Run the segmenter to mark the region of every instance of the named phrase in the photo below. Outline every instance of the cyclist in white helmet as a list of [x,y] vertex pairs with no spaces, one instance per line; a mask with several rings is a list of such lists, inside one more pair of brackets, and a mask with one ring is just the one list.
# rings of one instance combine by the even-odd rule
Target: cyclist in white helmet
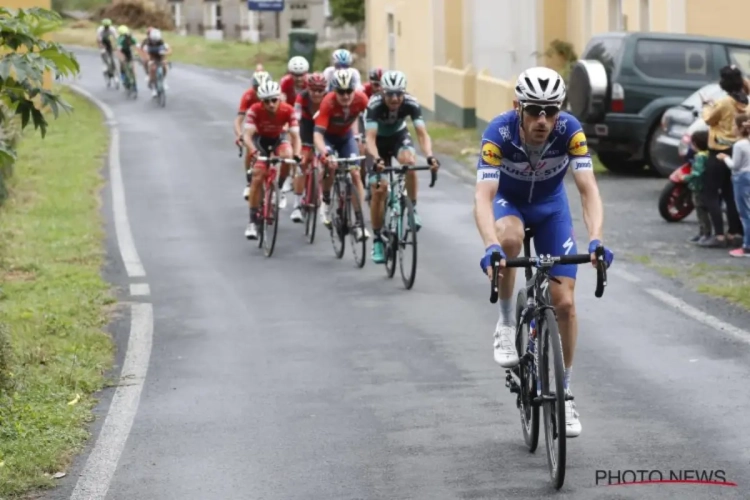
[[350,69],[353,74],[353,81],[354,89],[358,91],[364,91],[360,73],[358,69],[352,67],[353,59],[351,53],[345,49],[338,49],[332,53],[332,65],[326,68],[323,73],[329,83],[328,92],[333,91],[333,86],[332,77],[335,71],[341,69]]
[[[546,67],[534,67],[523,72],[518,78],[515,88],[514,109],[500,115],[490,122],[482,137],[475,192],[475,220],[486,250],[480,262],[481,270],[491,276],[491,255],[498,252],[503,259],[517,257],[522,249],[526,226],[533,230],[536,254],[564,255],[577,253],[572,219],[563,181],[569,166],[581,197],[583,216],[589,239],[588,249],[592,256],[592,265],[596,262],[594,252],[603,239],[603,208],[585,135],[578,120],[560,109],[566,97],[565,83],[558,73]],[[564,386],[568,395],[577,334],[574,292],[577,265],[555,265],[550,274],[556,279],[550,281],[549,288],[561,335],[565,368]],[[512,304],[515,281],[515,268],[502,269],[499,294],[500,302],[499,318],[494,335],[494,360],[507,370],[520,363],[515,344],[516,319]],[[580,435],[582,428],[573,400],[566,401],[566,435],[571,438]],[[612,264],[613,253],[605,248],[606,265]]]
[[156,97],[157,93],[156,87],[154,84],[156,77],[156,70],[157,66],[161,65],[164,77],[163,84],[165,90],[168,90],[167,81],[167,58],[172,52],[170,46],[163,40],[161,30],[153,28],[149,33],[147,41],[143,47],[143,56],[149,60],[149,86],[152,90],[152,96]]

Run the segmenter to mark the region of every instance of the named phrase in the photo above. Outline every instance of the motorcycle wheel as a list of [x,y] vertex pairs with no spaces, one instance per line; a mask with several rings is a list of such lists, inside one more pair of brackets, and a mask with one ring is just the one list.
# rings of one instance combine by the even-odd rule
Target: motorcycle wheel
[[659,212],[662,218],[668,222],[679,222],[688,216],[694,209],[691,191],[687,185],[683,183],[676,183],[669,180],[659,195],[658,206]]

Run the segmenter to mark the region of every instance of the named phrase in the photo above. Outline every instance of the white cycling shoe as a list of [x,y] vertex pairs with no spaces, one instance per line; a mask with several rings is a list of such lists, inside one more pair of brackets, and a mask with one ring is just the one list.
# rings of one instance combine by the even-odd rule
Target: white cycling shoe
[[[566,437],[573,438],[578,437],[582,431],[582,426],[579,419],[579,415],[577,411],[573,400],[566,400],[565,403],[566,431]],[[568,390],[565,394],[569,394]]]
[[498,325],[494,334],[494,361],[504,368],[512,368],[519,364],[519,359],[515,344],[515,327],[506,325]]
[[257,240],[258,238],[258,230],[256,224],[252,223],[249,223],[246,228],[245,233],[244,232],[245,236],[248,240]]
[[291,176],[290,176],[285,179],[285,180],[281,189],[282,193],[291,192],[293,189],[292,179]]
[[300,223],[303,222],[303,217],[300,206],[295,206],[290,216],[291,220],[296,223]]
[[321,221],[325,227],[330,228],[331,226],[331,221],[329,217],[330,207],[328,203],[322,202],[320,208],[319,212]]

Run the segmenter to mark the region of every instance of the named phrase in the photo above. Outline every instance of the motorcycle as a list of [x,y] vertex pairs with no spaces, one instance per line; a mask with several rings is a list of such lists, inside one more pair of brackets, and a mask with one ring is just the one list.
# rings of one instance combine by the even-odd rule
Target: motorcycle
[[691,190],[684,179],[692,170],[690,163],[685,163],[671,174],[667,183],[662,190],[658,202],[658,207],[660,215],[668,222],[679,222],[688,216],[694,209]]

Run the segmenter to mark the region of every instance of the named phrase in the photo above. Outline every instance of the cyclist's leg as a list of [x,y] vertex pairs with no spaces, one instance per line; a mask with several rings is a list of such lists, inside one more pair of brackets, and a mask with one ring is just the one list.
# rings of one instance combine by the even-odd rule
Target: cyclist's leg
[[[274,151],[277,156],[284,159],[291,159],[293,155],[293,152],[288,134],[289,133],[283,132],[274,148]],[[284,183],[290,173],[291,167],[289,164],[283,163],[279,167],[279,177],[278,182],[280,188]]]
[[[358,156],[359,148],[353,132],[349,131],[347,135],[343,139],[338,149],[339,157],[344,158],[348,158],[354,156]],[[362,211],[362,207],[364,206],[364,189],[359,168],[354,168],[350,171],[353,184],[354,184],[357,194],[357,196],[352,200],[356,211]]]
[[[261,201],[262,187],[267,169],[265,162],[256,161],[253,167],[252,181],[250,187],[248,199],[251,215],[251,223],[258,223],[257,212]],[[253,138],[253,144],[260,156],[267,156],[268,151],[259,136],[255,135]]]
[[[377,181],[377,174],[373,169],[370,173],[368,184],[371,192],[370,207],[370,215],[372,227],[377,238],[383,226],[386,199],[388,186],[389,174],[384,174],[380,176],[380,182]],[[376,146],[378,151],[378,155],[385,161],[387,166],[391,164],[390,160],[396,153],[392,136],[377,136],[376,141]]]
[[[511,368],[518,364],[519,359],[515,344],[515,313],[513,309],[513,297],[515,286],[516,268],[507,268],[502,270],[499,286],[499,301],[500,307],[499,316],[494,335],[494,360],[504,368]],[[507,257],[512,258],[517,257],[522,250],[524,237],[524,215],[521,210],[498,193],[493,202],[496,235]]]
[[299,166],[300,172],[293,180],[293,189],[295,196],[295,207],[299,205],[301,197],[305,188],[305,174],[308,163],[312,160],[314,121],[303,119],[300,122],[300,139],[302,143],[302,164]]
[[[397,158],[400,164],[412,165],[416,165],[416,154],[411,137],[407,129],[404,129],[397,134],[398,148]],[[416,208],[417,202],[417,171],[410,171],[406,174],[405,182],[408,195],[411,200],[414,207],[414,217],[417,230],[421,229],[421,219]]]

